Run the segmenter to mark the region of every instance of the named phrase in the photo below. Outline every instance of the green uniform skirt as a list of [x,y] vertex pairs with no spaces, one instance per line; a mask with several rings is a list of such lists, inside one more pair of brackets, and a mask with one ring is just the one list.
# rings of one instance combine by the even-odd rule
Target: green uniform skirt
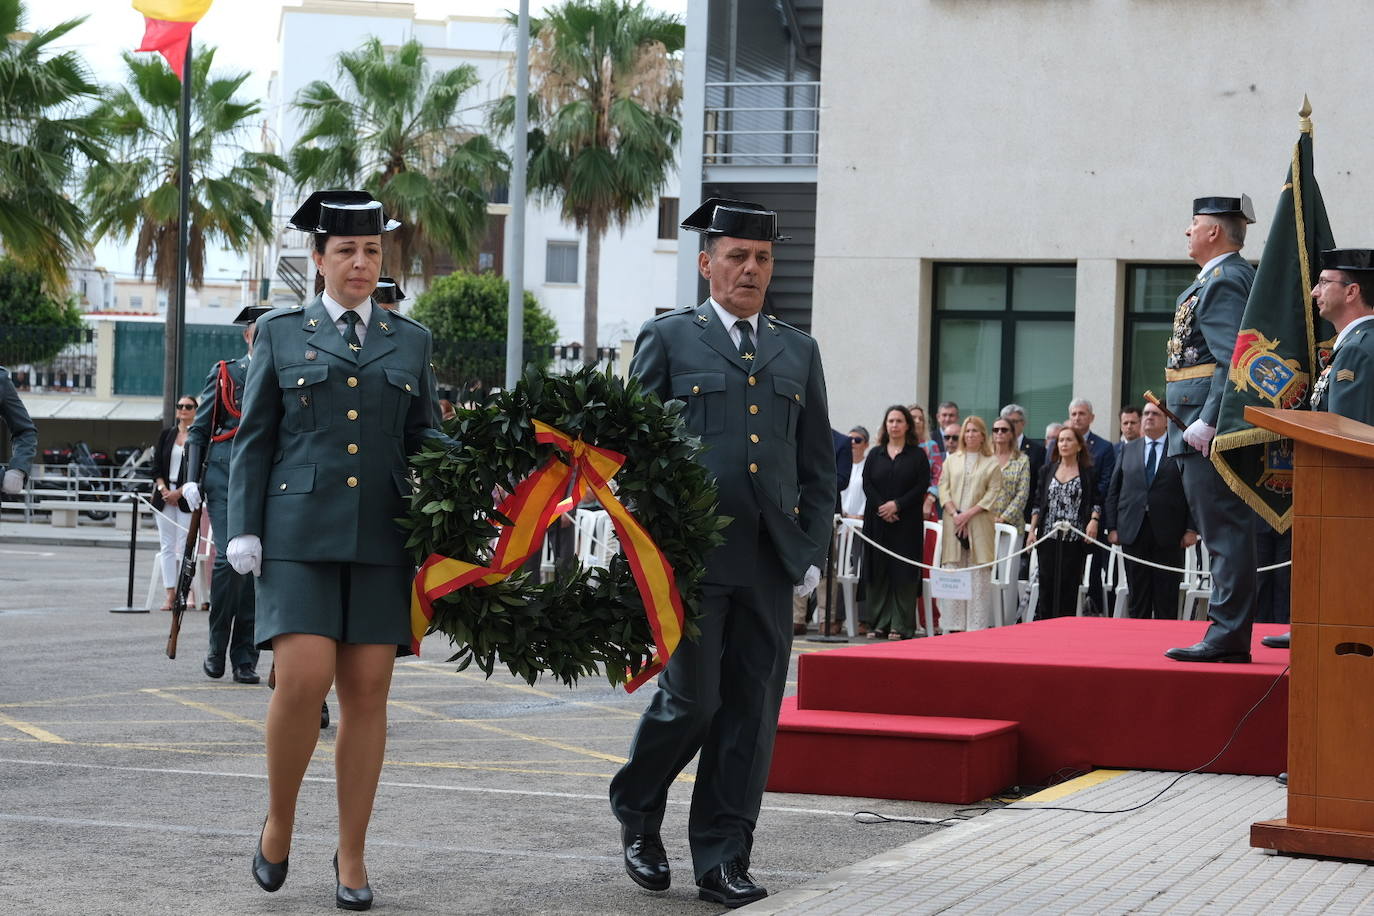
[[258,649],[269,649],[274,636],[291,633],[321,635],[345,644],[395,644],[399,655],[411,655],[410,596],[414,569],[408,566],[375,565],[352,563],[304,562],[263,559],[261,576],[255,580],[256,606],[255,639]]

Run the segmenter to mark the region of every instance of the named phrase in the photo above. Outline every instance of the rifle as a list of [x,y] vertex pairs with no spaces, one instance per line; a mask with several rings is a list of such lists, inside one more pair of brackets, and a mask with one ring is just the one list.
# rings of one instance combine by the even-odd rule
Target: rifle
[[[169,659],[175,659],[178,639],[183,615],[186,609],[187,598],[196,570],[196,558],[202,517],[207,497],[202,491],[200,504],[191,514],[172,607],[172,618],[165,652]],[[216,391],[206,442],[197,455],[189,440],[187,444],[188,470],[197,470],[195,476],[189,479],[202,486],[217,422],[220,400],[220,392]]]

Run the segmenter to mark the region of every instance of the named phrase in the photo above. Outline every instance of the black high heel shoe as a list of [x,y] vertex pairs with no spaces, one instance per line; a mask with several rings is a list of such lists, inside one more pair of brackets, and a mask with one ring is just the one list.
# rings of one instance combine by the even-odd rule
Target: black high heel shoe
[[[289,855],[278,863],[269,862],[262,853],[262,833],[260,837],[255,852],[252,868],[252,873],[255,880],[263,890],[270,893],[278,890],[283,884],[287,875],[289,864]],[[262,828],[265,832],[266,818]]]
[[346,887],[339,879],[338,855],[335,851],[333,862],[336,879],[336,908],[355,911],[362,911],[370,909],[373,903],[373,894],[368,883],[357,889]]

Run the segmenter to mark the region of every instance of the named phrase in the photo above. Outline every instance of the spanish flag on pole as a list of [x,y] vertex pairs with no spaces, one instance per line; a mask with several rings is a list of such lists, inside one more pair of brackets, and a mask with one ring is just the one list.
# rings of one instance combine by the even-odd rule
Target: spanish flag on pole
[[203,17],[210,7],[212,0],[132,0],[133,7],[145,16],[145,33],[142,43],[136,51],[156,51],[162,53],[172,70],[184,80],[186,51],[193,26]]

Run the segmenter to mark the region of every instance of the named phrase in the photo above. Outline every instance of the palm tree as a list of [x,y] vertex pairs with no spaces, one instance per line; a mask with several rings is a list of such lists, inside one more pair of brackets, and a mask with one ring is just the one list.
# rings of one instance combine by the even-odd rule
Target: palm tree
[[[127,51],[123,56],[128,72],[127,85],[113,89],[94,113],[113,142],[109,161],[93,165],[85,178],[84,195],[95,235],[125,240],[136,236],[135,268],[141,277],[150,264],[156,283],[170,292],[177,283],[179,220],[179,110],[182,84],[161,56],[137,57]],[[207,242],[218,242],[238,253],[247,253],[259,239],[271,238],[269,198],[276,174],[286,169],[281,157],[248,149],[240,144],[262,111],[259,101],[239,101],[234,97],[249,73],[211,76],[214,48],[198,48],[192,58],[191,119],[189,158],[191,176],[188,245],[189,282],[198,289],[203,283]]]
[[[682,92],[677,54],[684,45],[685,29],[677,16],[649,11],[641,0],[569,0],[540,19],[530,19],[530,117],[528,187],[538,197],[560,203],[562,216],[587,233],[584,303],[583,354],[588,362],[595,361],[598,342],[599,257],[602,239],[611,225],[623,228],[632,217],[655,205],[672,169],[681,132],[679,117]],[[514,98],[508,96],[494,110],[492,123],[507,130],[514,122]]]
[[443,261],[465,262],[474,255],[487,227],[487,191],[505,181],[507,159],[484,135],[461,123],[463,96],[478,83],[477,70],[467,64],[433,75],[420,41],[408,41],[389,55],[375,36],[353,51],[338,54],[338,72],[343,86],[324,81],[311,82],[298,93],[293,105],[302,116],[304,132],[289,155],[292,178],[303,188],[364,188],[384,204],[388,214],[402,221],[403,225],[388,237],[382,273],[403,278],[419,272],[428,281]]
[[99,87],[92,82],[82,58],[74,50],[49,55],[46,48],[84,22],[84,17],[64,22],[50,29],[30,34],[19,33],[25,10],[19,0],[0,0],[0,36],[8,36],[0,46],[0,241],[19,265],[40,273],[49,292],[60,297],[66,295],[68,262],[88,245],[84,213],[67,195],[81,159],[99,160],[104,153],[94,122],[80,109],[98,97]]

